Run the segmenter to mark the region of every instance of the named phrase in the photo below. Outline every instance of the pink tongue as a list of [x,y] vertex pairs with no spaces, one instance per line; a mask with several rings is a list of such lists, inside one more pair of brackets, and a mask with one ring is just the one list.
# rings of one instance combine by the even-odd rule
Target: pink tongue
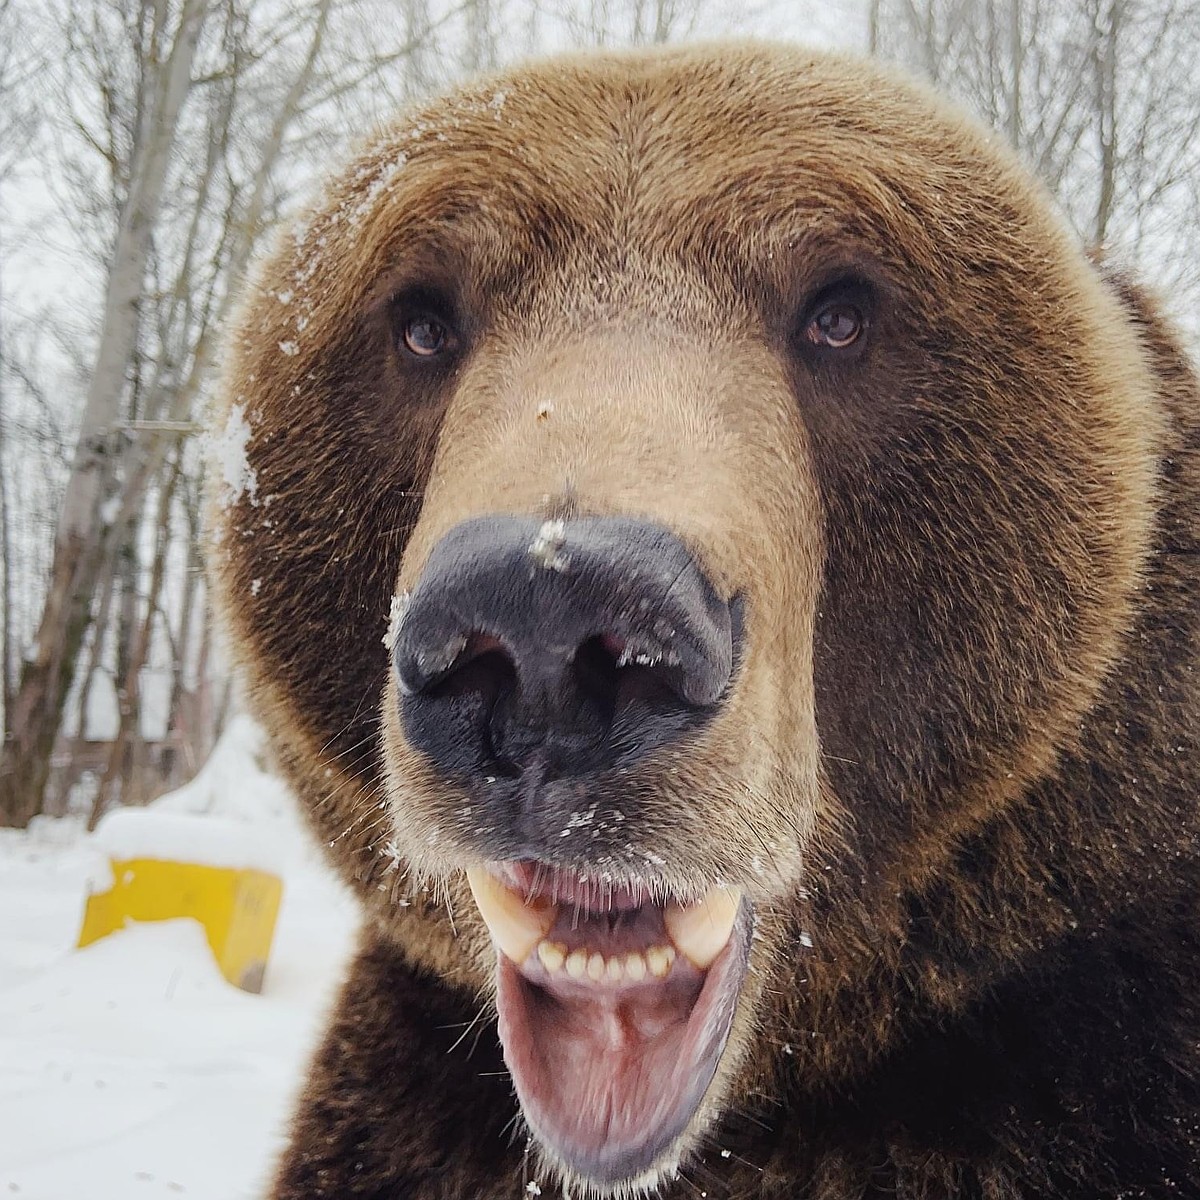
[[706,975],[687,966],[668,979],[609,991],[567,981],[533,984],[501,955],[498,982],[498,1008],[501,1040],[525,1114],[537,1133],[573,1169],[596,1181],[616,1181],[641,1173],[684,1130],[712,1075],[705,1065],[712,1056],[714,1032],[700,1010]]

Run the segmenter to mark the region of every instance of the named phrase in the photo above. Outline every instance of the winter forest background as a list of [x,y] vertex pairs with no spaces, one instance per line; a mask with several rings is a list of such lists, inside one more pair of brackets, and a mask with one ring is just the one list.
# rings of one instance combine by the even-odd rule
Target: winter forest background
[[25,826],[33,816],[144,803],[195,773],[238,700],[210,620],[200,538],[204,419],[224,324],[245,273],[271,227],[300,206],[324,171],[400,105],[474,71],[563,46],[665,42],[733,33],[782,37],[878,54],[930,77],[988,120],[1049,185],[1082,238],[1137,266],[1195,339],[1200,322],[1200,0],[751,0],[749,7],[734,0],[0,0],[0,705],[5,733],[0,768],[0,825]]

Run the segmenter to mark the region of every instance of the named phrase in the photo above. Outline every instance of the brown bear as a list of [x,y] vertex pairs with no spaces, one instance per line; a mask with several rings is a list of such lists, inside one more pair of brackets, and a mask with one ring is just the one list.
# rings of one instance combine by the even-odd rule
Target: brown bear
[[231,636],[285,772],[368,915],[364,934],[301,1102],[272,1193],[278,1200],[492,1198],[532,1195],[962,1200],[1200,1196],[1200,966],[1196,805],[1198,386],[1185,352],[1141,290],[1084,255],[1038,187],[994,138],[916,85],[863,63],[781,47],[740,44],[558,58],[469,86],[403,119],[351,164],[266,264],[249,296],[229,355],[213,561]]

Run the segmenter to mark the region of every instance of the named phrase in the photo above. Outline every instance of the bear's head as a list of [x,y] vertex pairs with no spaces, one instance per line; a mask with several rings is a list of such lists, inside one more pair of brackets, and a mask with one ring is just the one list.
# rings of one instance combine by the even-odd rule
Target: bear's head
[[797,989],[826,999],[886,951],[880,903],[936,867],[954,838],[1006,804],[1066,746],[1114,655],[1137,582],[1151,518],[1155,429],[1142,355],[1102,284],[1010,155],[918,88],[861,64],[790,50],[743,45],[551,60],[440,99],[378,140],[343,173],[261,272],[241,319],[229,366],[215,562],[234,639],[286,766],[342,871],[360,887],[374,921],[415,965],[494,998],[506,1060],[535,1145],[568,1177],[602,1191],[650,1185],[698,1143],[715,1118],[772,1071]]

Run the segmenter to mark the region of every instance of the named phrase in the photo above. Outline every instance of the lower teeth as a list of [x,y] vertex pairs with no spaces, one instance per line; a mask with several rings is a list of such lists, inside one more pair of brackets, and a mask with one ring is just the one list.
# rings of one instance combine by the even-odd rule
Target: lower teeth
[[677,956],[674,947],[667,945],[654,946],[643,952],[631,952],[621,955],[604,956],[598,952],[577,949],[568,953],[566,947],[560,943],[544,941],[537,946],[537,957],[544,969],[551,975],[562,973],[575,980],[590,979],[595,982],[640,982],[650,975],[662,979],[669,973]]
[[663,979],[669,972],[678,952],[699,970],[707,970],[728,943],[741,901],[740,889],[719,887],[711,889],[700,902],[684,905],[672,901],[663,908],[663,922],[672,944],[654,945],[641,954],[615,955],[607,959],[599,953],[579,950],[568,952],[565,945],[544,941],[558,918],[558,906],[542,896],[527,899],[498,880],[489,870],[474,867],[466,872],[477,905],[499,950],[514,963],[524,963],[535,951],[544,968],[552,974],[564,969],[572,979],[642,980],[648,974]]

